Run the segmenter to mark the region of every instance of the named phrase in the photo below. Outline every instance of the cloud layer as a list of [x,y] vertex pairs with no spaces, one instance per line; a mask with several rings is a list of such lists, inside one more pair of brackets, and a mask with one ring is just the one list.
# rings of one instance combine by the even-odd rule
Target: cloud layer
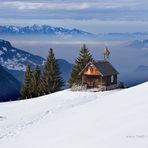
[[[122,30],[124,26],[128,27],[129,22],[134,22],[131,24],[136,25],[135,22],[148,22],[148,0],[90,0],[52,0],[1,0],[0,7],[0,22],[7,25],[10,21],[12,24],[17,23],[23,23],[27,24],[34,23],[39,23],[44,22],[50,24],[51,21],[56,26],[68,26],[67,23],[71,27],[75,26],[85,30],[85,26],[90,26],[86,29],[95,31],[96,28],[96,31],[100,21],[109,22],[110,24],[103,23],[107,30],[111,28],[116,28]],[[124,21],[123,25],[117,22],[121,22]],[[140,27],[142,28],[143,24],[142,23]],[[36,22],[33,20],[37,20]],[[132,28],[135,26],[131,27]]]
[[99,9],[110,9],[123,8],[127,8],[129,7],[138,5],[140,3],[124,3],[110,2],[94,2],[62,2],[63,3],[55,2],[32,2],[14,1],[4,1],[6,2],[2,2],[1,5],[2,9],[4,6],[5,8],[8,7],[11,9],[16,8],[14,9],[23,10],[36,10],[34,9],[41,10],[41,9],[44,10],[76,10]]
[[146,14],[148,11],[147,6],[148,2],[144,0],[142,1],[135,0],[131,0],[130,2],[126,0],[113,0],[108,1],[106,0],[102,1],[98,0],[86,1],[79,0],[81,1],[73,0],[69,1],[65,0],[54,0],[48,1],[44,0],[28,1],[22,0],[24,1],[17,1],[11,0],[13,1],[2,0],[0,6],[0,18],[5,17],[12,18],[12,14],[14,18],[44,18],[51,19],[49,18],[62,19],[66,18],[73,19],[99,19],[110,20],[114,19],[116,20],[121,19],[119,20],[136,19],[147,20],[148,18]]

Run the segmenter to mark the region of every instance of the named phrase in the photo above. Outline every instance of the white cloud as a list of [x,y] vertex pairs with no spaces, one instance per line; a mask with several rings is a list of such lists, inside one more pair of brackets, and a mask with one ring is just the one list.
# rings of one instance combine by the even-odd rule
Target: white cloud
[[8,1],[10,2],[3,2],[1,3],[1,7],[5,7],[14,8],[21,10],[28,9],[39,9],[43,7],[44,6],[43,3],[39,3],[25,2],[16,1],[12,2]]
[[11,19],[15,20],[17,19],[21,21],[21,20],[30,19],[30,21],[34,19],[39,19],[40,21],[43,19],[51,20],[52,19],[67,20],[65,19],[82,20],[90,20],[94,19],[99,20],[112,21],[135,21],[133,20],[139,21],[137,20],[144,21],[148,21],[148,7],[147,9],[148,1],[146,0],[93,0],[17,0],[0,0],[0,19]]
[[4,7],[15,8],[19,10],[31,10],[40,9],[57,10],[75,10],[92,9],[103,9],[118,8],[129,7],[137,5],[137,3],[129,3],[113,2],[95,2],[97,1],[91,2],[72,2],[53,2],[31,2],[11,1],[7,1],[5,2],[1,2],[1,6],[0,7]]

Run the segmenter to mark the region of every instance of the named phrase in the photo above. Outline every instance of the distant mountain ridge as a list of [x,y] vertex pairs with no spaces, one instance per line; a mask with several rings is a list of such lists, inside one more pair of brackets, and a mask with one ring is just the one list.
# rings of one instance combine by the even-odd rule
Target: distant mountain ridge
[[95,32],[93,33],[75,28],[71,29],[66,28],[62,27],[56,27],[48,25],[39,25],[36,24],[28,26],[8,25],[0,25],[0,35],[37,35],[47,35],[51,37],[56,37],[56,39],[60,39],[58,38],[59,36],[62,40],[65,36],[67,40],[67,38],[71,38],[74,40],[76,36],[78,39],[85,40],[90,40],[94,41],[103,40],[107,41],[110,40],[125,40],[130,39],[137,38],[137,36],[147,36],[148,38],[148,32],[117,32],[103,33],[99,33]]
[[73,29],[68,29],[61,27],[54,27],[47,25],[37,25],[35,24],[31,26],[22,26],[8,25],[0,26],[0,34],[42,34],[57,35],[91,35],[91,33],[80,30],[75,28]]
[[139,48],[147,48],[148,46],[148,39],[144,40],[135,40],[128,44],[128,47]]

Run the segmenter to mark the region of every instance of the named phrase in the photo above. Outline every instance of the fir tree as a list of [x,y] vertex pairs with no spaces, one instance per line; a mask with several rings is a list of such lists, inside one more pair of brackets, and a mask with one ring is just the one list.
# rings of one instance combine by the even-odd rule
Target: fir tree
[[82,70],[88,63],[88,62],[93,61],[92,55],[90,54],[88,48],[87,49],[85,44],[84,44],[80,51],[79,56],[75,61],[75,65],[74,63],[71,73],[71,76],[69,80],[69,87],[70,87],[75,83],[79,84],[80,82],[81,84],[81,77],[80,79],[79,74]]
[[43,87],[44,93],[47,94],[55,92],[61,90],[61,89],[64,85],[64,82],[60,75],[61,75],[61,74],[57,60],[56,61],[55,56],[53,52],[53,51],[52,47],[49,51],[49,54],[45,63],[43,73],[43,85],[44,83]]
[[26,69],[24,81],[22,86],[21,93],[22,99],[25,99],[32,98],[32,74],[30,65],[28,64],[26,67]]
[[37,97],[43,95],[42,84],[42,78],[41,71],[38,65],[36,65],[34,70],[32,74],[32,97]]

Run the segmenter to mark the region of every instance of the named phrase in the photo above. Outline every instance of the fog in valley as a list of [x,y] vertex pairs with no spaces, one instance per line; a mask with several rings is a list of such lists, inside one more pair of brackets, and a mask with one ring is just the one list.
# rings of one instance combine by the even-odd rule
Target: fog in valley
[[85,38],[59,37],[53,37],[46,35],[1,35],[1,38],[10,41],[14,47],[15,47],[46,58],[48,51],[49,48],[53,48],[57,59],[64,59],[71,63],[75,63],[74,62],[79,53],[79,51],[83,44],[86,44],[87,48],[89,49],[95,60],[103,60],[103,49],[107,46],[111,52],[110,57],[110,62],[113,64],[120,74],[119,75],[119,79],[124,82],[129,86],[137,84],[144,81],[148,80],[147,71],[148,73],[148,46],[146,45],[142,45],[137,41],[142,41],[147,39],[147,36],[135,36],[131,37],[129,36],[125,36],[121,38],[120,36],[113,37],[103,36],[102,34],[102,37],[93,39]]

